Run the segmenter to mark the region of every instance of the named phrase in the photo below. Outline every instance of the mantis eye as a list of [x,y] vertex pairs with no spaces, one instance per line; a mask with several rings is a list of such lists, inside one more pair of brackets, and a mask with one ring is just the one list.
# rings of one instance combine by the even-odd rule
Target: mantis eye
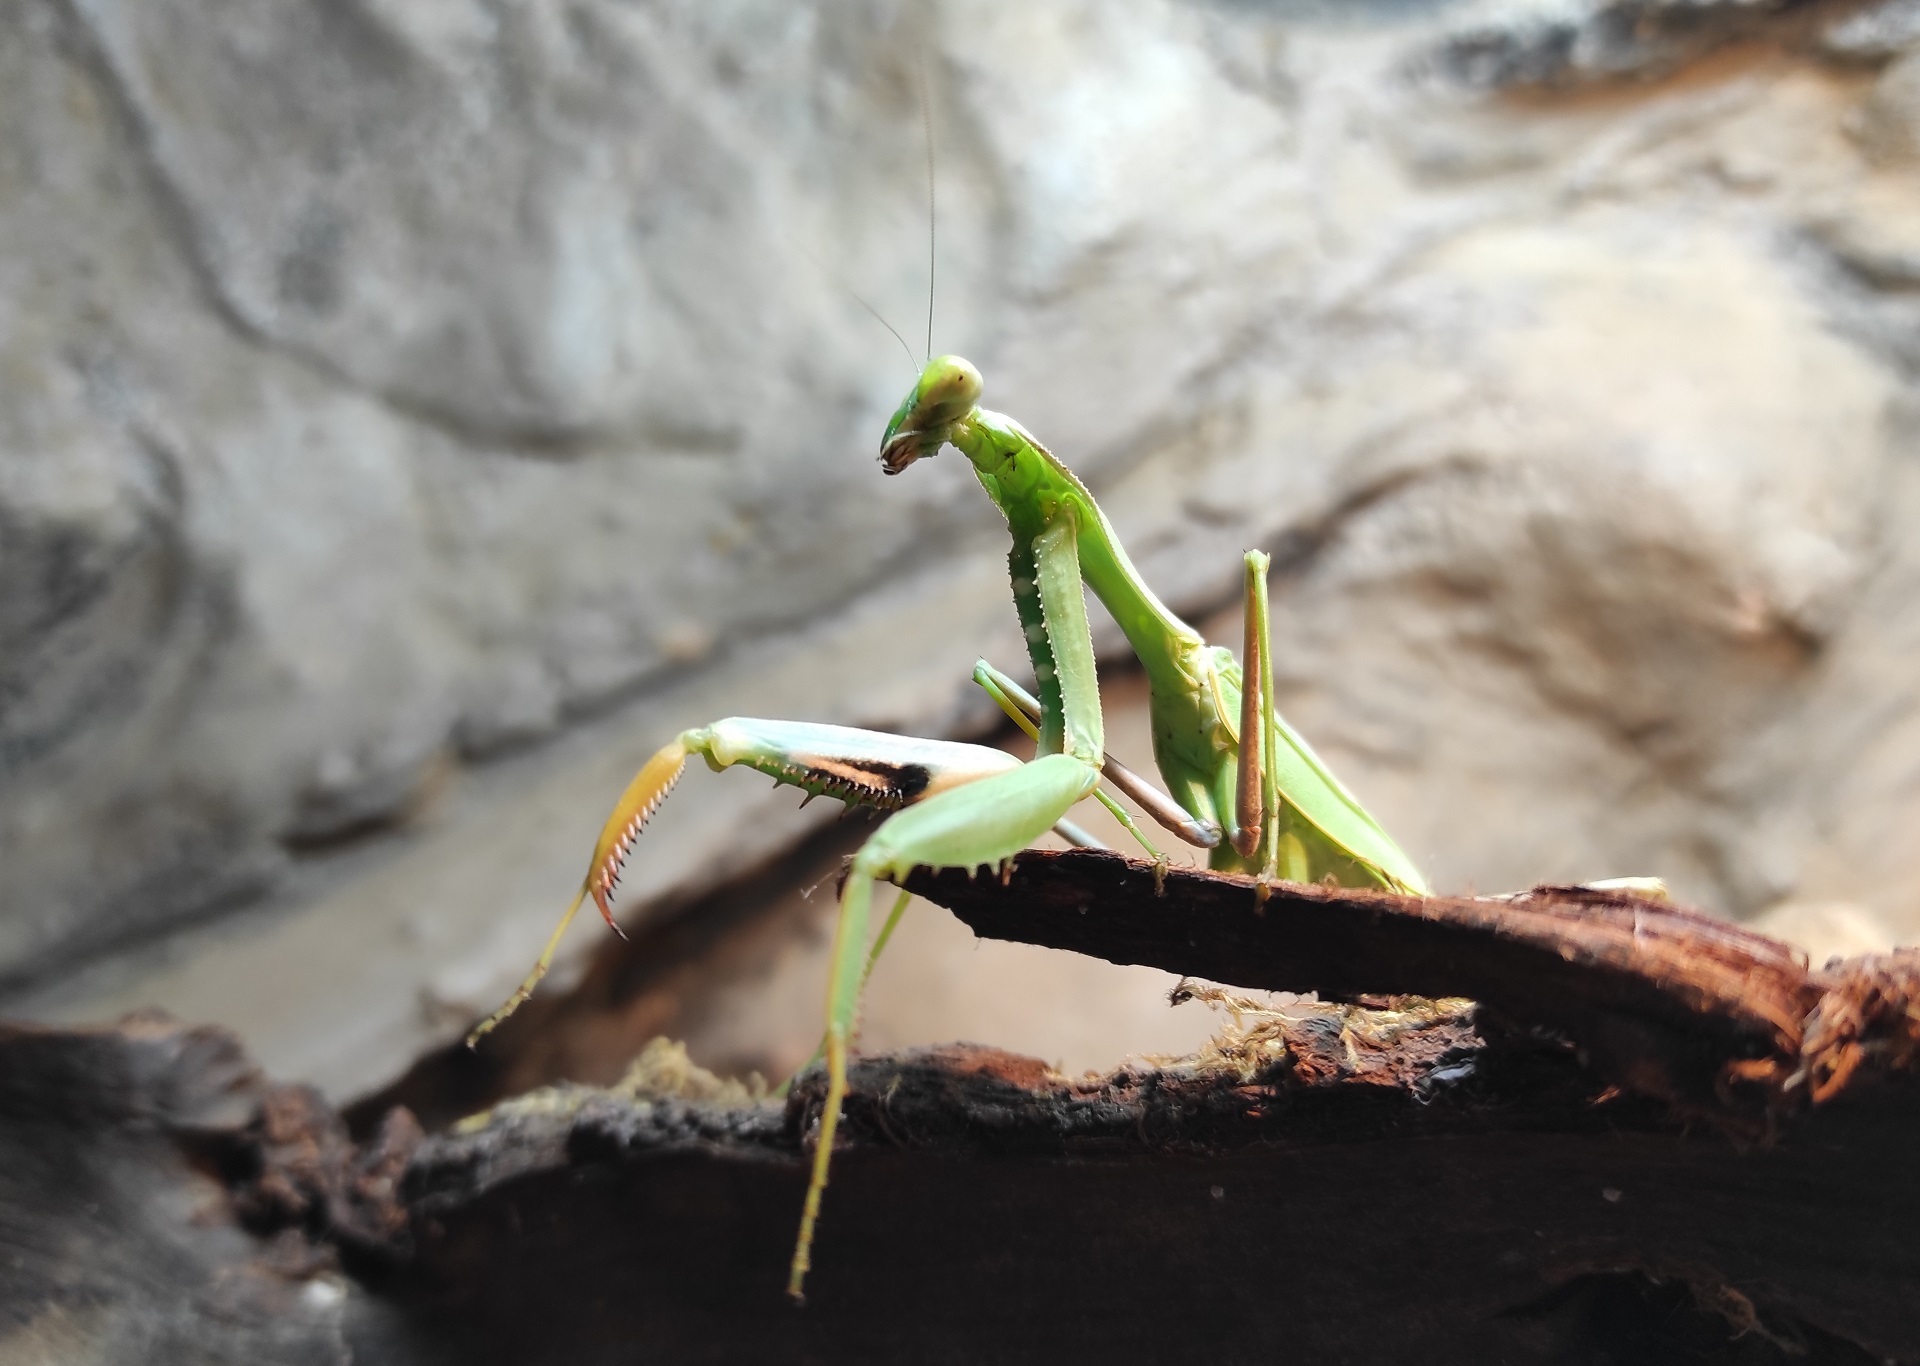
[[984,387],[978,369],[959,356],[943,356],[931,360],[894,415],[883,439],[881,461],[887,474],[899,473],[916,459],[935,454],[946,441],[952,425],[972,411]]

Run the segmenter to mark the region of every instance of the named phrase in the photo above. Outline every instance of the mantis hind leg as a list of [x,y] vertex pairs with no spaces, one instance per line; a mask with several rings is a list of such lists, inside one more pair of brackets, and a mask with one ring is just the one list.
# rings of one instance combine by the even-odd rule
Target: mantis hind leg
[[1268,555],[1252,550],[1245,557],[1245,630],[1239,734],[1233,797],[1235,828],[1228,833],[1234,851],[1264,874],[1301,882],[1330,878],[1342,886],[1377,886],[1422,895],[1429,889],[1416,866],[1292,727],[1280,716],[1274,702],[1272,643],[1267,587]]
[[1237,852],[1249,860],[1258,854],[1260,875],[1300,882],[1312,881],[1317,875],[1306,841],[1292,826],[1289,809],[1281,793],[1276,750],[1282,728],[1274,701],[1273,668],[1267,577],[1271,557],[1253,550],[1245,555],[1245,595],[1240,742],[1236,771],[1236,826],[1232,839]]
[[1234,825],[1228,839],[1241,858],[1250,860],[1264,848],[1263,873],[1273,874],[1278,853],[1279,804],[1272,761],[1273,712],[1269,611],[1266,592],[1267,555],[1249,551],[1245,558],[1245,596],[1241,708],[1235,778]]
[[878,880],[898,881],[915,867],[975,869],[999,864],[1026,848],[1098,785],[1099,769],[1075,756],[1054,753],[1015,770],[967,784],[900,811],[883,823],[855,855],[845,882],[833,944],[825,1050],[828,1084],[798,1236],[791,1264],[788,1294],[799,1301],[810,1264],[810,1249],[829,1172],[833,1143],[846,1091],[849,1050],[864,979],[873,883]]
[[[1188,844],[1209,850],[1220,843],[1221,831],[1214,823],[1196,818],[1171,797],[1108,753],[1102,756],[1102,778],[1136,802],[1155,821]],[[977,660],[972,678],[1031,739],[1039,740],[1038,723],[1042,713],[1041,704],[1009,676],[983,659]],[[1160,856],[1125,810],[1098,789],[1093,794],[1153,857]]]

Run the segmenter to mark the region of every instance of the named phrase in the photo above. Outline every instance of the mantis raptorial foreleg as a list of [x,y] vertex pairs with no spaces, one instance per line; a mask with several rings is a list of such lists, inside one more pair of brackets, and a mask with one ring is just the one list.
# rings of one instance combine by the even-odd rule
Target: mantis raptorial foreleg
[[806,791],[808,800],[824,795],[871,809],[892,810],[956,787],[1018,768],[1020,760],[998,749],[820,724],[734,717],[684,732],[643,764],[602,827],[586,874],[574,899],[557,924],[534,967],[507,1001],[468,1035],[470,1046],[513,1013],[529,996],[546,973],[563,935],[581,906],[591,898],[610,927],[617,929],[610,900],[624,863],[641,830],[678,781],[690,756],[698,754],[716,771],[741,764]]
[[1048,520],[1029,545],[1017,545],[1012,558],[1016,606],[1028,630],[1028,646],[1043,693],[1056,700],[1056,711],[1042,723],[1039,754],[1031,764],[957,788],[891,816],[854,856],[844,887],[830,979],[827,1039],[828,1089],[788,1285],[789,1294],[799,1300],[810,1263],[811,1242],[829,1172],[832,1144],[846,1090],[847,1055],[859,997],[872,883],[880,879],[899,881],[917,867],[974,869],[1009,859],[1059,822],[1071,807],[1096,790],[1100,774],[1102,726],[1091,637],[1080,580],[1075,526],[1072,517]]

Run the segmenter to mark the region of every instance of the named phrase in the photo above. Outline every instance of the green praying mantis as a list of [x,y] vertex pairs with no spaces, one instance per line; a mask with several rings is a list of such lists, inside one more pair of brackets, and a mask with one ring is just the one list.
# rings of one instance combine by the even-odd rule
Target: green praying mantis
[[[800,1300],[847,1084],[849,1054],[864,982],[908,903],[901,891],[871,949],[868,944],[874,883],[900,883],[915,867],[975,869],[1000,865],[1052,829],[1085,844],[1068,813],[1089,797],[1104,802],[1157,859],[1161,856],[1101,785],[1121,791],[1173,835],[1208,852],[1209,868],[1228,873],[1425,893],[1419,870],[1275,709],[1267,589],[1268,556],[1246,553],[1243,657],[1209,643],[1165,606],[1141,578],[1085,484],[1016,421],[978,406],[983,386],[978,369],[957,356],[930,359],[887,427],[879,459],[890,476],[950,445],[964,454],[1011,530],[1009,573],[1038,696],[982,660],[973,677],[1037,744],[1027,763],[997,749],[811,723],[734,717],[684,731],[642,766],[603,827],[581,886],[524,983],[471,1037],[476,1039],[519,1007],[544,975],[565,930],[589,896],[614,928],[610,897],[638,835],[696,754],[716,771],[740,764],[814,794],[891,813],[861,846],[846,873],[833,941],[824,1044],[828,1083],[787,1289]],[[1085,591],[1090,589],[1112,614],[1146,673],[1160,789],[1107,755]]]

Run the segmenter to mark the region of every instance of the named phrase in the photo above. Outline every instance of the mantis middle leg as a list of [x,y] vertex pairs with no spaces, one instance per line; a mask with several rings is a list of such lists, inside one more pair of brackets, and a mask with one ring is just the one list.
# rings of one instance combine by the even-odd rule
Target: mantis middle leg
[[798,1237],[790,1269],[788,1293],[802,1299],[812,1239],[829,1173],[833,1144],[846,1091],[848,1058],[864,979],[873,884],[878,880],[899,881],[915,867],[975,869],[996,866],[1014,856],[1052,828],[1069,808],[1091,793],[1098,781],[1098,769],[1073,755],[1045,755],[1017,770],[973,783],[894,814],[856,853],[847,874],[835,930],[828,998],[825,1055],[828,1083]]

